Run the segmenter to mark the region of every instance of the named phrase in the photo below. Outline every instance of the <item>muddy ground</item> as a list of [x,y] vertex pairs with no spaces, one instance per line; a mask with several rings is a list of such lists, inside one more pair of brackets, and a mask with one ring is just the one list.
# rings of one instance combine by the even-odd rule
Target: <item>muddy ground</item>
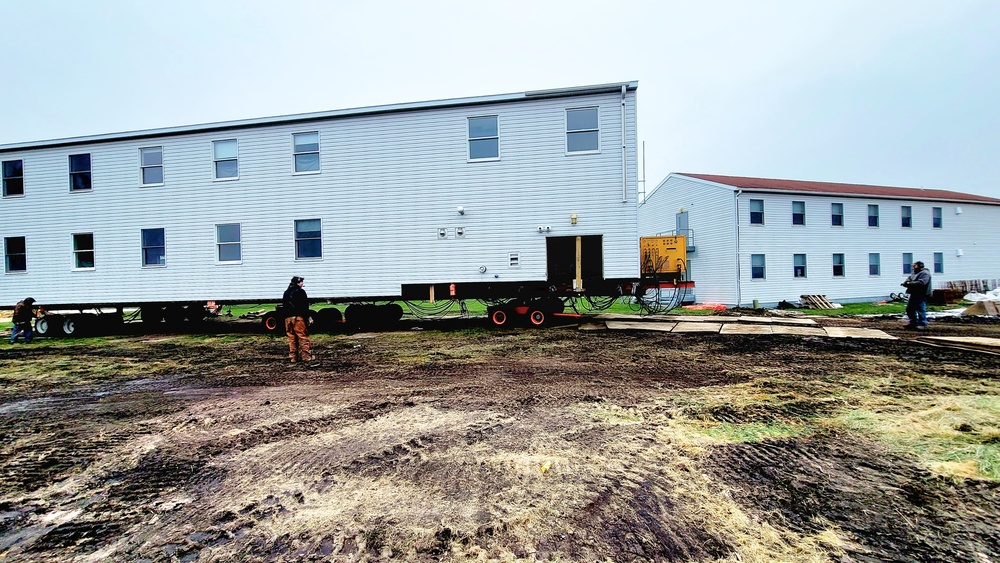
[[[485,560],[659,561],[1000,561],[1000,484],[988,466],[999,441],[1000,356],[917,344],[895,318],[820,321],[884,329],[901,340],[577,330],[573,325],[543,329],[492,330],[479,323],[427,324],[387,333],[315,335],[316,364],[289,366],[283,339],[253,334],[244,325],[203,335],[142,334],[0,347],[0,560],[34,561]],[[930,334],[1000,337],[1000,322],[957,320],[935,322]],[[966,450],[942,455],[919,429],[930,420],[942,420]],[[958,424],[936,416],[942,412],[967,416]]]

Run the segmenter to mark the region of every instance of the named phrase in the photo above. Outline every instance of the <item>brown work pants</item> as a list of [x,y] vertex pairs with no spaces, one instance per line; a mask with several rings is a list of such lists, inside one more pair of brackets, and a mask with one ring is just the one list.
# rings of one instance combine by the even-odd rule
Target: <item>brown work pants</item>
[[311,352],[311,343],[309,338],[307,326],[305,318],[300,316],[293,316],[285,319],[285,328],[289,343],[289,357],[292,362],[301,361],[309,361],[312,359]]

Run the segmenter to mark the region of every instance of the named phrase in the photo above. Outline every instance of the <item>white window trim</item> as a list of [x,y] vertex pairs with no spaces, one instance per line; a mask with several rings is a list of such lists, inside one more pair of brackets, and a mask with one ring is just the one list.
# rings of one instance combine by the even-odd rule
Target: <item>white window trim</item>
[[76,272],[91,271],[96,270],[96,240],[93,232],[79,232],[77,233],[71,233],[71,244],[73,243],[77,235],[91,235],[93,247],[88,251],[94,253],[94,266],[90,267],[77,267],[77,255],[79,251],[74,248],[72,251],[72,271]]
[[[793,279],[808,279],[808,255],[805,253],[793,253]],[[798,266],[795,262],[795,255],[802,255],[804,258],[804,262],[802,265],[804,275],[800,276],[795,276],[795,270]]]
[[[25,183],[24,166],[24,158],[19,159],[14,159],[3,161],[5,160],[0,159],[0,193],[4,199],[8,199],[21,198],[25,197],[27,191]],[[2,187],[3,180],[8,179],[2,175],[2,162],[14,162],[16,161],[21,161],[22,172],[20,177],[22,184],[22,192],[19,194],[7,195],[2,193],[3,185]],[[11,178],[16,178],[12,176]]]
[[[236,181],[240,179],[240,167],[239,163],[240,145],[238,138],[232,138],[228,139],[223,139],[213,140],[211,143],[211,149],[212,171],[213,182],[221,182]],[[215,144],[221,142],[227,142],[229,141],[235,141],[237,148],[235,159],[228,159],[217,160],[215,157]],[[216,175],[216,164],[219,162],[229,161],[230,160],[235,160],[237,163],[237,174],[235,177],[219,178]]]
[[[752,283],[758,283],[763,282],[767,280],[766,275],[767,268],[766,261],[766,253],[751,253],[749,263],[750,268],[749,277]],[[758,278],[753,277],[754,264],[753,261],[753,256],[758,254],[764,256],[763,273],[764,274],[762,277]]]
[[[293,227],[292,231],[293,237],[293,256],[295,261],[305,261],[310,262],[321,261],[324,259],[325,253],[323,231],[323,222],[322,218],[316,217],[317,218],[303,219],[293,219]],[[316,220],[320,221],[320,249],[321,253],[319,257],[306,257],[302,258],[297,255],[297,244],[298,240],[295,225],[296,221],[307,221],[309,220]]]
[[[763,198],[750,198],[747,205],[748,213],[748,225],[752,227],[762,227],[766,225],[766,206]],[[752,217],[754,212],[752,208],[752,201],[761,201],[761,222],[757,223],[753,223]]]
[[[501,126],[498,114],[488,114],[486,115],[468,116],[466,120],[466,130],[467,140],[466,144],[467,154],[467,162],[493,162],[501,160],[500,135]],[[497,138],[497,156],[485,158],[472,158],[471,153],[471,140],[477,140],[491,139],[495,137],[480,137],[472,138],[469,131],[469,124],[472,119],[482,118],[493,117],[496,119],[497,131],[496,140]]]
[[[88,152],[89,153],[76,153],[67,155],[68,193],[89,193],[94,191],[94,184],[95,180],[93,170],[94,169],[93,154]],[[71,159],[74,156],[80,156],[84,154],[88,156],[90,163],[90,169],[87,171],[90,175],[90,188],[75,190],[73,188],[73,176],[74,172],[72,172]]]
[[[294,176],[302,176],[317,175],[322,173],[322,136],[319,130],[313,131],[300,131],[291,133],[291,145],[292,149],[291,162],[291,174]],[[297,172],[295,169],[295,157],[300,154],[310,154],[315,151],[310,151],[299,153],[295,152],[295,135],[309,134],[314,132],[317,136],[317,149],[315,152],[317,156],[319,164],[319,169],[314,171]]]
[[[165,185],[165,167],[163,161],[163,155],[164,153],[162,145],[155,146],[139,147],[138,150],[139,187],[156,187]],[[148,149],[153,149],[156,148],[160,148],[161,164],[157,166],[161,169],[161,176],[163,180],[158,183],[147,184],[143,183],[143,170],[146,168],[152,168],[155,166],[143,166],[142,155],[142,151]],[[213,176],[214,174],[214,162],[213,164]]]
[[[839,202],[831,202],[830,215],[830,228],[844,228],[846,223],[845,218],[845,212],[843,203]],[[833,204],[840,204],[840,213],[838,214],[833,213]],[[841,224],[837,225],[833,223],[833,217],[836,216],[840,217]]]
[[[835,279],[842,278],[846,278],[846,253],[832,253],[831,258],[831,277]],[[841,256],[842,260],[841,264],[839,264],[843,272],[839,275],[833,272],[833,267],[838,265],[833,259],[834,256]]]
[[[567,108],[564,112],[564,145],[565,155],[570,156],[600,154],[602,150],[601,118],[600,105],[590,105],[586,106]],[[597,129],[587,129],[575,130],[571,132],[581,132],[596,131],[598,136],[597,150],[577,151],[570,151],[568,146],[569,142],[569,133],[571,133],[568,127],[568,112],[575,110],[583,110],[585,109],[593,109],[597,110]]]
[[[214,227],[216,243],[215,256],[215,261],[216,265],[239,265],[243,263],[243,258],[242,223],[238,222],[231,222],[227,223],[216,223]],[[221,243],[219,240],[218,226],[219,227],[225,225],[237,225],[239,229],[239,243]],[[240,259],[225,261],[219,259],[219,247],[223,244],[238,244],[240,247]]]
[[[166,258],[166,248],[167,244],[166,235],[166,227],[154,227],[152,228],[140,228],[140,263],[142,269],[163,269],[167,267]],[[147,230],[158,230],[156,229],[163,230],[164,236],[163,248],[164,250],[164,264],[150,264],[148,265],[144,263],[144,251],[146,247],[143,246],[142,235],[142,231]]]

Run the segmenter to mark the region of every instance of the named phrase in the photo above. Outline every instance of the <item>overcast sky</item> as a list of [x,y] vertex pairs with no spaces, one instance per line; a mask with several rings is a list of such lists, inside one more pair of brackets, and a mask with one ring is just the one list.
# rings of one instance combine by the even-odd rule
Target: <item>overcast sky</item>
[[646,189],[651,190],[672,171],[947,189],[1000,198],[1000,0],[620,1],[445,2],[427,1],[374,2],[214,0],[116,1],[0,0],[0,144],[394,103],[507,93],[637,80],[640,157],[644,141]]

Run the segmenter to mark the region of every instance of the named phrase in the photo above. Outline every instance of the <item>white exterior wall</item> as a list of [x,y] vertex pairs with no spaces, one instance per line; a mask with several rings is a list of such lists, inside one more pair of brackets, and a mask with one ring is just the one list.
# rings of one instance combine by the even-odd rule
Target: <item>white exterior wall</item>
[[695,282],[695,296],[698,302],[715,302],[731,304],[736,302],[737,282],[735,196],[730,188],[713,183],[677,175],[671,175],[653,190],[639,207],[639,236],[653,236],[674,231],[676,227],[676,214],[682,208],[688,212],[689,227],[693,232],[695,251],[688,253],[689,278]]
[[[626,115],[627,201],[622,201],[621,93],[617,92],[351,116],[139,139],[112,140],[83,145],[0,151],[0,160],[24,160],[24,196],[0,199],[0,237],[26,236],[27,273],[5,273],[0,279],[0,303],[11,304],[30,295],[40,303],[109,303],[184,300],[272,300],[283,292],[291,275],[304,275],[310,298],[399,295],[401,285],[411,283],[546,280],[546,236],[604,235],[604,277],[632,277],[638,274],[636,219],[637,178],[635,89],[627,92]],[[566,108],[600,106],[600,153],[566,155]],[[468,162],[468,116],[499,115],[500,160],[489,162]],[[320,132],[321,173],[292,175],[292,132]],[[294,259],[294,220],[322,219],[323,259]],[[239,144],[239,180],[213,181],[213,141],[236,138]],[[215,225],[240,222],[242,230],[242,263],[217,264]],[[166,267],[141,267],[140,232],[144,228],[165,228]],[[164,186],[140,187],[139,147],[163,146]],[[79,193],[69,192],[68,154],[91,153],[93,190]],[[73,269],[72,233],[94,233],[97,267],[80,272]],[[508,268],[508,252],[520,252],[520,268]],[[438,240],[437,228],[449,228],[449,239]],[[454,238],[454,227],[465,227],[465,239]],[[539,234],[537,226],[551,226],[550,232]],[[570,214],[577,214],[577,225],[570,225]]]

